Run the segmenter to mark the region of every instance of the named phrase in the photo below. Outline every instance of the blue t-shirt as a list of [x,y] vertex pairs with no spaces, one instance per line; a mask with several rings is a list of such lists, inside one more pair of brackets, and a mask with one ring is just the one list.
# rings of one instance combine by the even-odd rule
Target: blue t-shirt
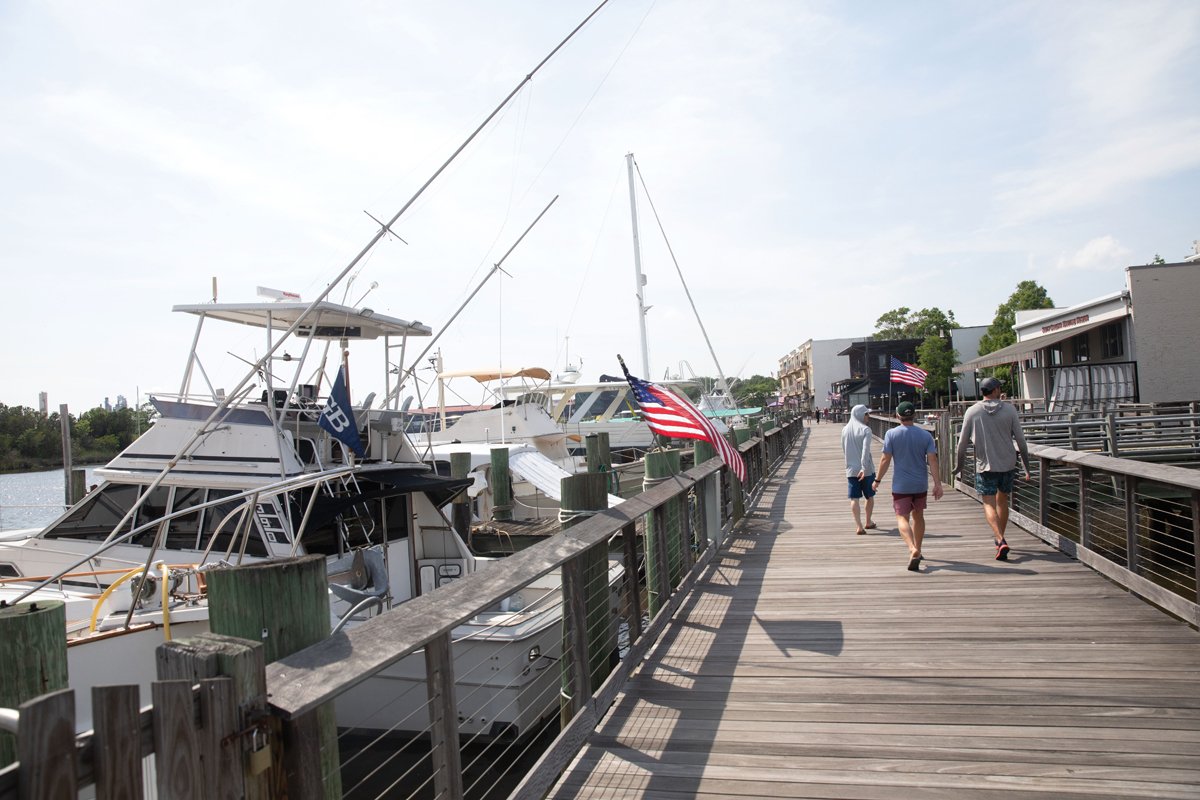
[[882,452],[891,456],[894,466],[891,489],[894,494],[919,494],[928,490],[928,474],[926,454],[936,452],[936,446],[932,435],[923,429],[913,426],[902,426],[887,431],[884,440]]

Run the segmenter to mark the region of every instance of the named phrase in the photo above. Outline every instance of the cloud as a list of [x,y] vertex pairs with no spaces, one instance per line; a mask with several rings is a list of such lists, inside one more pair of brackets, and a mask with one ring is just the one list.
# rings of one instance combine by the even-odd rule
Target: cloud
[[1072,254],[1063,253],[1058,259],[1057,266],[1059,270],[1106,270],[1127,265],[1132,252],[1129,248],[1123,246],[1113,236],[1109,235],[1091,240],[1084,247]]

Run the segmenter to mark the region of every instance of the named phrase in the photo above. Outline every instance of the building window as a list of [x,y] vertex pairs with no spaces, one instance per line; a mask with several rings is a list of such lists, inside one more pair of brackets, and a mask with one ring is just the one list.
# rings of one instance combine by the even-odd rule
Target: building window
[[1076,362],[1085,362],[1090,360],[1089,337],[1087,332],[1085,332],[1073,337],[1073,342]]
[[1101,327],[1102,353],[1102,358],[1108,359],[1124,356],[1124,329],[1123,321],[1119,320]]
[[1061,366],[1063,363],[1062,344],[1058,343],[1049,347],[1046,349],[1049,366]]
[[888,356],[881,354],[878,357],[878,368],[882,369],[886,369],[889,364],[888,360]]

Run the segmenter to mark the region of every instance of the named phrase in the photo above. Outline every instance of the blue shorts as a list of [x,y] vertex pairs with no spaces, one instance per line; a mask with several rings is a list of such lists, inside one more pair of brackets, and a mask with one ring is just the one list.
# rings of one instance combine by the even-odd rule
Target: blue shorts
[[975,474],[975,487],[980,496],[992,496],[998,493],[1012,494],[1016,469],[1002,472],[989,471]]
[[851,499],[856,499],[864,497],[868,499],[872,498],[877,492],[871,487],[875,477],[875,474],[866,475],[860,480],[856,477],[848,477],[849,490],[847,495]]

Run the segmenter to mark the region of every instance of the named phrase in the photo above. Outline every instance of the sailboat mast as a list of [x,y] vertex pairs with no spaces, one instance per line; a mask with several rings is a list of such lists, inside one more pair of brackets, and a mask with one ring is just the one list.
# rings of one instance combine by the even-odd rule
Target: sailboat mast
[[649,308],[645,305],[643,292],[646,280],[642,272],[636,201],[634,173],[634,157],[632,151],[626,155],[628,172],[632,225],[634,262],[636,286],[635,291],[638,303],[638,315],[642,361],[642,372],[645,379],[651,379],[645,316]]

